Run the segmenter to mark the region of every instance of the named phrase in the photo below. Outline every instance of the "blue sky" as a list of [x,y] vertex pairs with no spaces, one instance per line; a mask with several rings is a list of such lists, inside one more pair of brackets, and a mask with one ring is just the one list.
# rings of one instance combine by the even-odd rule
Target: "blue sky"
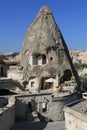
[[33,21],[39,11],[42,6],[47,5],[49,6],[52,11],[55,18],[56,22],[60,29],[62,33],[67,45],[69,49],[76,49],[83,50],[87,50],[87,0],[0,0],[0,52],[17,51],[21,51],[24,37],[29,26]]

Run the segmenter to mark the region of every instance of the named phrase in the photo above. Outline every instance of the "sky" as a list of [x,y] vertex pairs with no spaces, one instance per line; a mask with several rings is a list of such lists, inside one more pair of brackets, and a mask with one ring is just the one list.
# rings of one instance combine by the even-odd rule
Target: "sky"
[[12,52],[17,52],[22,50],[23,41],[27,30],[31,23],[33,22],[41,7],[47,5],[52,11],[56,22],[60,29],[62,33],[66,43],[68,47],[68,49],[85,50],[87,50],[87,0],[0,0],[0,52],[7,52],[11,51]]

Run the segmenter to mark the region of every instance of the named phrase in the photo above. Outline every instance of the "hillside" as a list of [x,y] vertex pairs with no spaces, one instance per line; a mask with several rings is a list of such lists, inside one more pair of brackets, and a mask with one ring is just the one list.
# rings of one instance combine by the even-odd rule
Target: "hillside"
[[69,50],[71,56],[73,61],[73,63],[78,63],[87,64],[87,56],[86,58],[87,54],[87,50]]
[[82,90],[87,91],[87,50],[84,51],[80,50],[70,50],[70,54],[74,65],[77,71],[80,78],[81,84],[81,86]]
[[82,76],[87,74],[87,50],[81,51],[83,50],[71,50],[69,51],[72,59],[73,63],[75,66],[77,70],[79,75]]

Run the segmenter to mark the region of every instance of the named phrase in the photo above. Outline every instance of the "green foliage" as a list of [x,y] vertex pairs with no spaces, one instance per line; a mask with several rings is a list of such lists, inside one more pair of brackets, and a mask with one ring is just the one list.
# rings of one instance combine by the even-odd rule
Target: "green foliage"
[[77,70],[85,68],[87,68],[87,64],[75,63],[74,65],[76,69]]
[[[87,74],[85,74],[85,75],[80,77],[81,84],[83,88],[83,91],[87,91]],[[76,63],[74,64],[75,68],[77,71],[78,73],[78,70],[83,70],[81,69],[87,68],[87,64],[83,64],[80,62],[78,63]]]
[[87,91],[87,76],[82,76],[84,77],[80,77],[81,84],[83,87],[83,91]]

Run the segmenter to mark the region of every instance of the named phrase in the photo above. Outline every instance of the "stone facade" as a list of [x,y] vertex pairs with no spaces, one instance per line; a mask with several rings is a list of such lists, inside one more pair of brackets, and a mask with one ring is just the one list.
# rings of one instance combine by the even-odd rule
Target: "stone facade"
[[87,105],[87,100],[82,100],[84,99],[80,100],[76,102],[74,102],[64,108],[65,118],[65,130],[75,130],[73,129],[78,130],[86,130],[87,128],[87,108],[86,103]]
[[[27,89],[31,90],[29,91],[36,90],[41,90],[50,89],[54,90],[59,87],[61,88],[64,86],[68,86],[68,84],[73,87],[73,91],[77,89],[80,84],[79,79],[77,73],[74,68],[70,57],[69,52],[63,37],[61,32],[55,21],[51,11],[47,6],[43,7],[42,7],[36,18],[33,23],[29,27],[24,39],[22,52],[21,53],[21,61],[20,63],[23,68],[23,77],[24,83],[28,84],[27,85]],[[52,83],[48,83],[44,81],[50,78],[54,78],[57,82]],[[69,83],[67,82],[70,81]],[[70,84],[71,81],[71,85]]]
[[[64,114],[63,109],[65,105],[74,101],[78,98],[78,97],[77,93],[74,93],[65,97],[59,97],[61,98],[56,97],[55,99],[55,97],[53,98],[51,93],[44,93],[30,94],[26,93],[24,96],[23,94],[16,96],[17,101],[16,99],[16,118],[22,119],[26,119],[30,117],[33,113],[36,113],[41,115],[49,121],[59,121],[64,120]],[[35,101],[36,103],[36,109],[33,109],[34,105],[33,107],[32,101]],[[32,110],[29,109],[31,109],[30,106],[32,107]],[[19,110],[21,111],[19,114]],[[34,118],[33,115],[32,118]],[[37,118],[39,118],[38,115]]]

